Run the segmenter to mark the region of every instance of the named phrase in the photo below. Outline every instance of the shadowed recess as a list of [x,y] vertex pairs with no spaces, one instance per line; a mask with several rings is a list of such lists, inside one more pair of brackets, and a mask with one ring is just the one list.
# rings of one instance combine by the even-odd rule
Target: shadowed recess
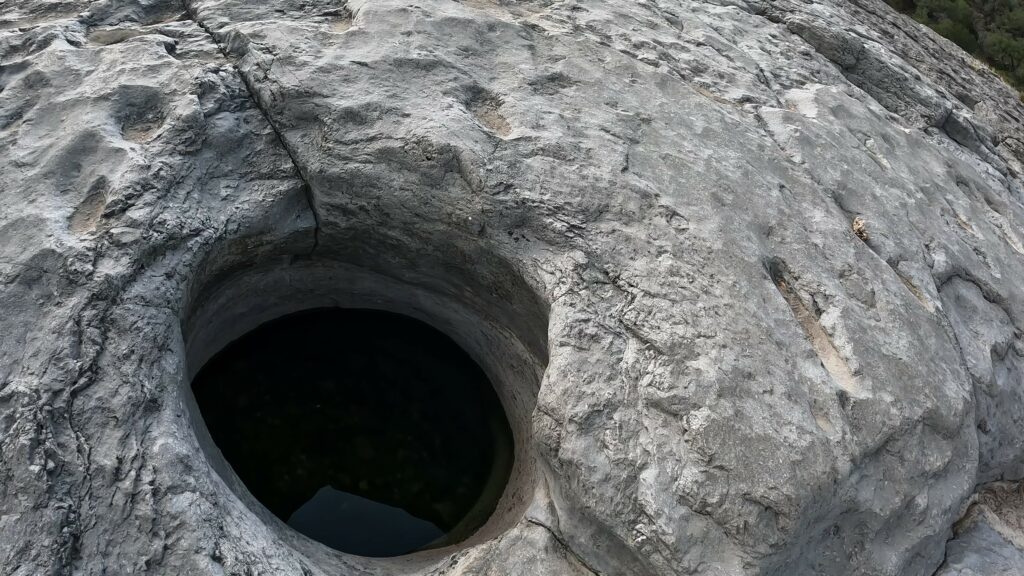
[[214,442],[252,495],[279,518],[306,536],[341,551],[364,556],[387,557],[457,543],[483,525],[493,512],[509,478],[513,462],[513,437],[500,401],[482,369],[448,337],[427,324],[402,315],[374,310],[323,308],[294,313],[266,323],[231,343],[204,365],[191,384],[203,418]]

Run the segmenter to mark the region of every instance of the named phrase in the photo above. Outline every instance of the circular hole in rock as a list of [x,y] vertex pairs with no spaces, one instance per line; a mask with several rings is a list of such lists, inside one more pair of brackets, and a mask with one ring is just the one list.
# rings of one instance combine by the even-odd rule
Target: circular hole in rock
[[248,490],[269,510],[300,533],[340,551],[363,556],[386,557],[454,544],[465,539],[487,522],[501,498],[513,466],[514,440],[502,405],[483,371],[454,341],[426,323],[399,314],[369,309],[317,308],[287,315],[263,324],[227,345],[201,368],[192,381],[192,391],[212,439]]

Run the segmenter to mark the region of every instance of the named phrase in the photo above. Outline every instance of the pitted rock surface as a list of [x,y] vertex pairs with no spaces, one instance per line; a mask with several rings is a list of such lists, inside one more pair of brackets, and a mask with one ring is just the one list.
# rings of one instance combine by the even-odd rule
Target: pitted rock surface
[[[1016,92],[955,46],[875,0],[416,0],[19,0],[0,7],[0,574],[59,574],[744,575],[959,575],[1024,573],[1020,507],[985,504],[992,483],[1011,493],[1024,474],[1024,108]],[[331,552],[268,518],[211,458],[188,400],[188,316],[202,286],[250,264],[268,262],[299,273],[312,263],[331,262],[388,275],[465,306],[521,341],[528,357],[547,361],[539,387],[521,389],[530,420],[517,437],[531,463],[528,497],[481,537],[432,553],[384,561]],[[524,314],[490,313],[494,301]]]

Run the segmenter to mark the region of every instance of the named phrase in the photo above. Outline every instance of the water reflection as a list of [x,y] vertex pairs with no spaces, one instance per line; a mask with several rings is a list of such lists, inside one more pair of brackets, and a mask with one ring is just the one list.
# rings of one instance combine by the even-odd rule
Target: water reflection
[[443,537],[446,533],[430,522],[417,518],[404,510],[326,486],[324,486],[308,501],[292,514],[287,523],[300,532],[333,548],[359,555],[376,557],[403,554],[416,550]]

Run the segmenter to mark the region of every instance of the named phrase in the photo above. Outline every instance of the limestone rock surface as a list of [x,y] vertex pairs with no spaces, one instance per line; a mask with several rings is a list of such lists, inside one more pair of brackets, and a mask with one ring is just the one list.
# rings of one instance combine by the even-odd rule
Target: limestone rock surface
[[[547,575],[983,575],[1024,573],[1021,507],[1007,504],[1024,474],[1024,109],[1017,93],[951,43],[873,0],[0,0],[0,574]],[[503,506],[480,534],[459,545],[398,559],[368,559],[337,553],[292,532],[253,501],[211,446],[190,399],[189,379],[203,359],[260,317],[323,303],[373,305],[419,314],[455,335],[493,375],[517,435],[517,467]]]
[[989,485],[977,494],[966,514],[955,526],[956,538],[948,544],[946,560],[938,574],[942,576],[1007,576],[1019,574],[1024,561],[1024,493],[1019,484],[997,482]]

